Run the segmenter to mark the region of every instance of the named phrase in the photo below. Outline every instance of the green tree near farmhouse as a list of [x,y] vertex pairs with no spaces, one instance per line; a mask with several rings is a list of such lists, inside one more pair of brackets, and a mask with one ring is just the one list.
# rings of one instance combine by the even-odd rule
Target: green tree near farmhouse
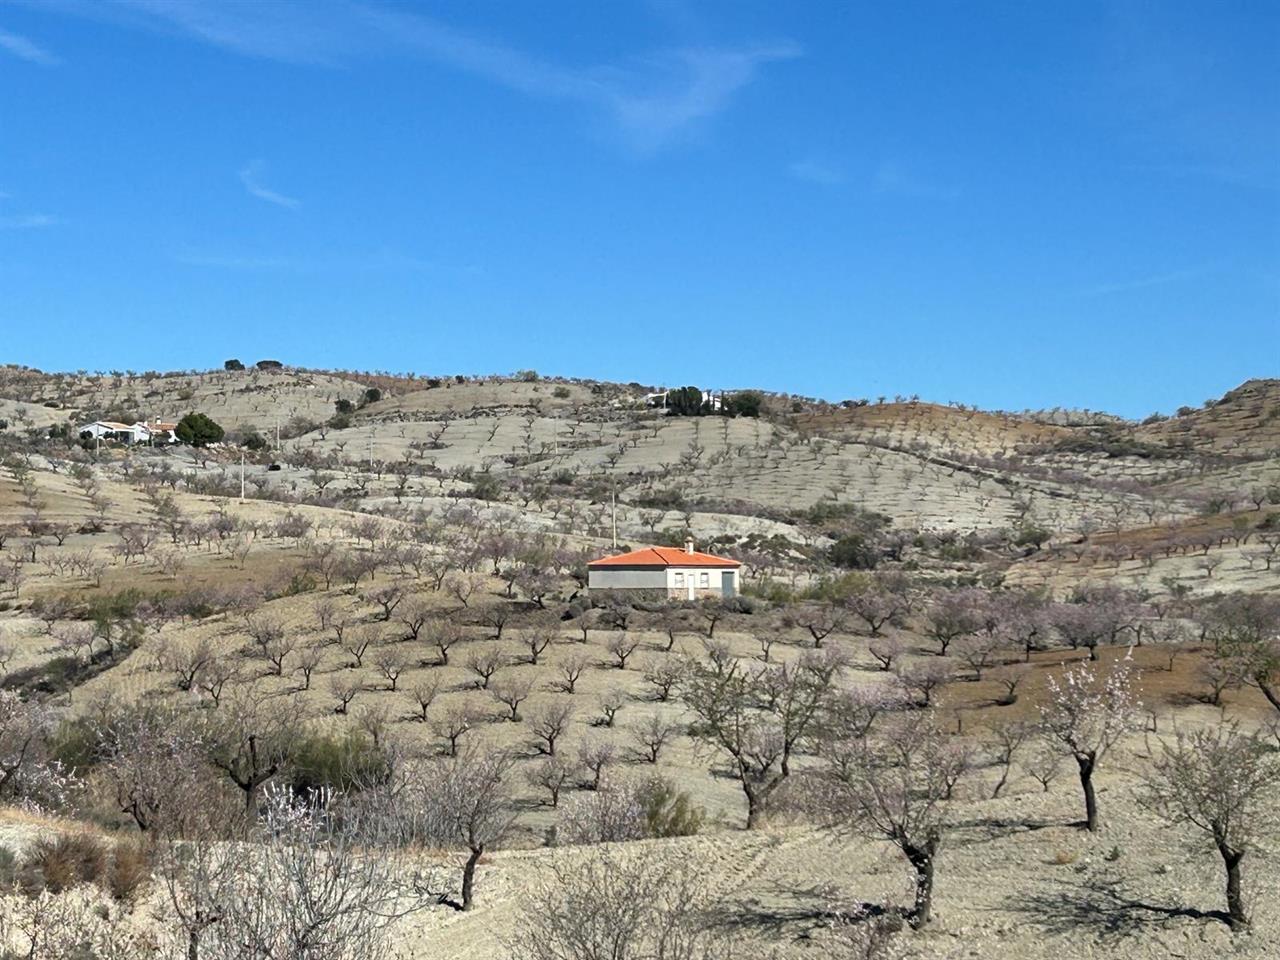
[[181,442],[194,446],[204,446],[210,443],[221,441],[225,433],[221,426],[204,414],[192,412],[181,418],[176,427],[175,431],[176,435]]

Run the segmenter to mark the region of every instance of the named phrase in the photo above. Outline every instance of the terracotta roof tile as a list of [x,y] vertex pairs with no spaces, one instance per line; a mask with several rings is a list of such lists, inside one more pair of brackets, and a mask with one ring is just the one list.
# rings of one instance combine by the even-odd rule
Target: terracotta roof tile
[[589,568],[608,567],[707,567],[736,568],[740,566],[739,561],[698,552],[690,553],[682,549],[665,547],[649,547],[627,553],[598,559],[589,564]]

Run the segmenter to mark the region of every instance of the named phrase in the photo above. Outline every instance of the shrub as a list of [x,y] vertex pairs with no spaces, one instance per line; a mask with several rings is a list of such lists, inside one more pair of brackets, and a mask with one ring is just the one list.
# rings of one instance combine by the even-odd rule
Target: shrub
[[527,369],[525,370],[518,370],[515,375],[515,378],[523,382],[536,382],[541,378],[536,370]]
[[23,865],[21,883],[29,891],[34,893],[46,889],[53,893],[60,893],[82,883],[96,883],[102,879],[107,867],[107,855],[104,845],[96,838],[84,833],[70,833],[37,840]]
[[318,734],[302,738],[296,743],[292,769],[289,783],[295,794],[304,798],[322,790],[347,791],[356,790],[385,781],[389,772],[388,759],[368,736],[355,730],[342,735]]
[[554,388],[552,392],[553,397],[560,399],[567,399],[571,396],[571,392],[567,386],[559,385]]
[[224,362],[224,370],[229,371],[242,371],[245,369],[245,365],[238,359],[229,359]]
[[151,877],[153,862],[153,851],[151,847],[140,840],[118,840],[113,849],[111,858],[105,877],[106,885],[113,898],[119,901],[131,901],[137,892]]
[[501,488],[497,478],[490,474],[481,474],[472,481],[471,496],[476,499],[487,501],[491,501],[500,499]]
[[11,849],[0,845],[0,891],[12,889],[17,884],[19,877],[17,857]]
[[382,398],[382,393],[380,389],[375,387],[370,387],[365,390],[362,399],[361,405],[379,402]]
[[695,804],[687,792],[678,790],[670,781],[658,776],[644,782],[637,791],[647,827],[647,835],[651,837],[673,837],[694,835],[698,832],[704,819],[704,810]]
[[251,451],[258,451],[266,449],[269,445],[268,441],[255,430],[250,429],[242,435],[240,443],[243,447]]
[[864,570],[874,569],[879,562],[880,552],[871,540],[863,534],[849,534],[838,539],[828,550],[828,557],[833,564],[847,569]]
[[347,399],[340,399],[335,402],[335,410],[337,414],[345,415],[349,415],[355,412],[355,404],[351,401]]
[[265,359],[257,361],[256,366],[259,370],[277,370],[282,368],[283,364],[279,360]]

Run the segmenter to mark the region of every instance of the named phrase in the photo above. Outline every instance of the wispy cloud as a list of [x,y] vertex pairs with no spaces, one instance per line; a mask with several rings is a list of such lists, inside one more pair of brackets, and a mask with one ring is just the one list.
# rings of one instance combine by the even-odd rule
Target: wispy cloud
[[1087,298],[1100,297],[1130,292],[1172,284],[1201,275],[1210,269],[1211,265],[1205,264],[1172,272],[1149,275],[1119,281],[1100,284],[1082,289],[1079,295]]
[[807,159],[792,163],[788,168],[788,172],[793,178],[803,181],[824,186],[835,186],[845,182],[845,177],[842,171],[825,163],[811,159]]
[[59,218],[50,215],[38,214],[27,214],[0,216],[0,229],[31,229],[48,227],[56,225],[61,222]]
[[23,60],[43,66],[56,66],[62,62],[59,58],[27,38],[4,30],[0,30],[0,49]]
[[501,42],[461,31],[426,15],[403,8],[341,0],[325,4],[263,3],[216,3],[205,0],[125,0],[109,5],[60,0],[60,10],[180,34],[237,54],[300,64],[339,65],[366,55],[400,51],[479,77],[537,99],[580,104],[609,118],[627,143],[642,149],[656,149],[726,108],[740,90],[752,82],[764,65],[800,56],[799,45],[789,42],[665,50],[621,62],[595,66],[562,65]]
[[874,178],[874,187],[877,192],[924,199],[953,200],[960,196],[960,191],[955,187],[930,180],[904,168],[896,162],[882,162]]
[[282,194],[263,185],[260,180],[260,176],[263,165],[260,160],[253,160],[238,172],[238,176],[246,190],[252,196],[272,204],[290,209],[296,209],[302,204],[298,199]]
[[443,275],[476,276],[483,274],[482,268],[469,264],[454,264],[410,255],[391,249],[352,252],[329,256],[221,253],[186,248],[169,254],[174,262],[187,266],[222,270],[311,274],[354,273],[435,273]]

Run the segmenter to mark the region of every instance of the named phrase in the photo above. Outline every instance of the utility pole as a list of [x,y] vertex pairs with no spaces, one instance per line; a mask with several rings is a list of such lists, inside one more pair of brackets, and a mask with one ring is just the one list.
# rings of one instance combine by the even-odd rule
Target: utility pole
[[373,470],[373,462],[374,464],[373,451],[374,429],[371,425],[369,436],[369,468],[371,473]]
[[245,496],[245,455],[242,450],[240,461],[240,500],[244,502]]
[[618,545],[617,526],[616,480],[611,486],[612,536],[612,547],[616,550]]
[[275,419],[275,448],[278,452],[280,445],[280,428],[278,414]]

